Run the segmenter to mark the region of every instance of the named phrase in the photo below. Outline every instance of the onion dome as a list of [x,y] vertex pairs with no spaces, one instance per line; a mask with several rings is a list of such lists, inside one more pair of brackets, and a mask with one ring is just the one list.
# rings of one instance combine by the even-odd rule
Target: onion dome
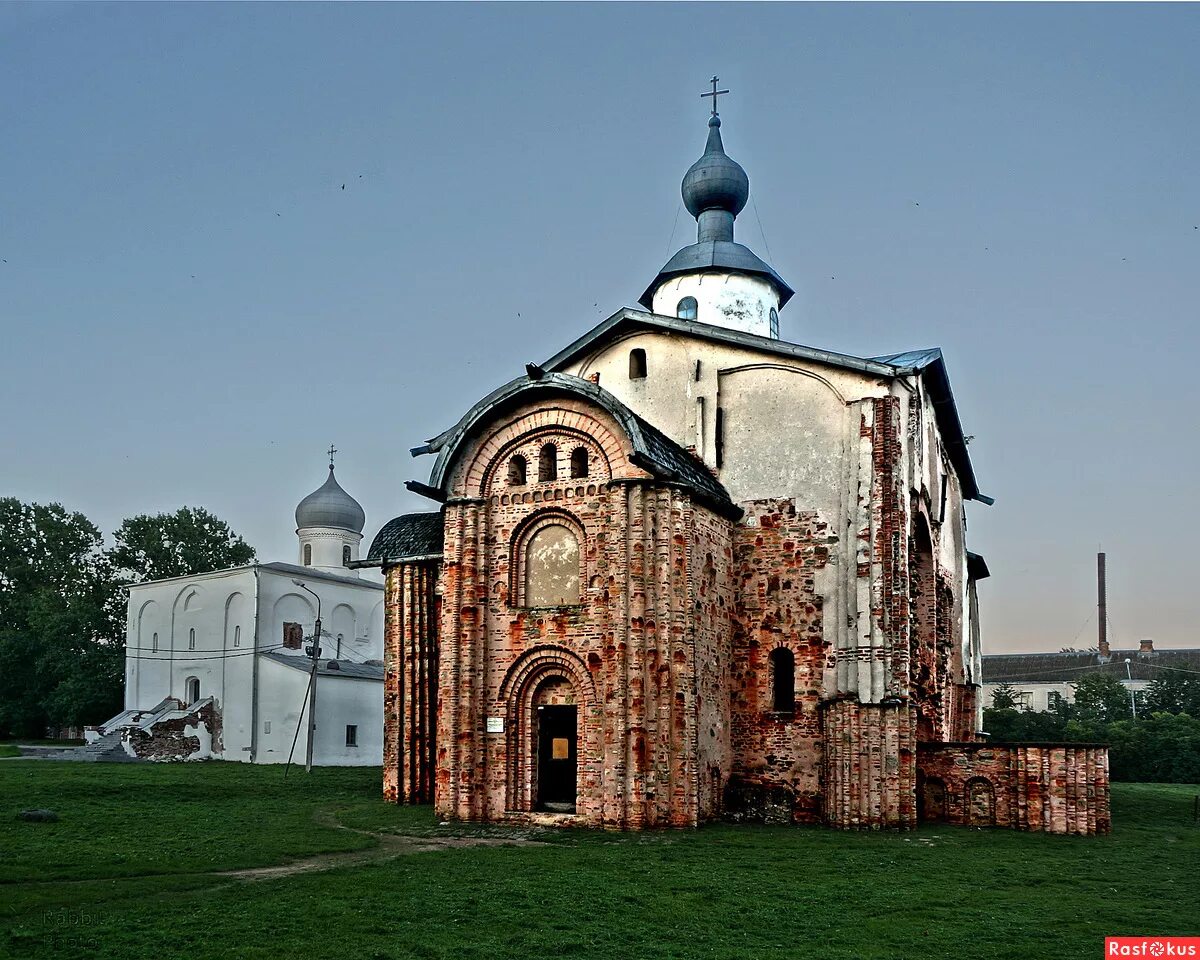
[[[708,122],[709,129],[705,152],[689,169],[683,178],[681,191],[684,204],[693,217],[699,218],[704,211],[717,210],[728,212],[733,218],[745,208],[749,195],[748,177],[743,167],[725,154],[720,131],[721,121],[718,115],[713,115]],[[732,239],[732,230],[729,236],[718,239]]]
[[720,272],[762,277],[775,288],[780,309],[795,292],[771,267],[745,246],[734,241],[735,219],[749,201],[749,183],[745,169],[725,153],[720,130],[721,118],[714,113],[708,121],[708,135],[704,154],[688,170],[683,179],[681,189],[683,201],[689,212],[697,221],[697,241],[677,251],[639,298],[639,303],[652,310],[655,293],[663,283],[677,276]]
[[365,512],[359,503],[342,489],[336,480],[331,462],[328,476],[323,485],[303,499],[296,508],[295,517],[298,529],[311,528],[335,528],[361,534],[365,525]]

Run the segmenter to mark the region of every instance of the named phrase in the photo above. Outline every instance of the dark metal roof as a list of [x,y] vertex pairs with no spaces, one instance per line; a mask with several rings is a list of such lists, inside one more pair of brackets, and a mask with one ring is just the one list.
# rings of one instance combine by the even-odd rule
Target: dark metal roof
[[921,375],[929,392],[943,442],[962,486],[964,497],[991,504],[993,500],[979,491],[941,351],[933,348],[874,358],[859,358],[703,323],[623,308],[547,360],[544,365],[547,370],[560,370],[583,354],[592,352],[601,344],[636,330],[650,330],[681,334],[779,356],[809,361],[882,378]]
[[986,561],[982,555],[968,551],[967,554],[967,565],[968,575],[971,580],[978,581],[991,577]]
[[[1071,682],[1083,676],[1098,673],[1126,679],[1129,674],[1135,680],[1149,680],[1172,674],[1175,670],[1200,671],[1200,648],[1166,649],[1143,653],[1136,649],[1124,650],[1112,649],[1110,657],[1102,658],[1094,651],[1059,653],[1042,653],[987,655],[982,658],[983,683]],[[1125,659],[1129,660],[1127,676]]]
[[450,467],[462,442],[477,432],[486,418],[498,412],[540,397],[568,396],[581,397],[599,406],[615,418],[629,436],[633,450],[630,460],[656,477],[685,486],[701,501],[723,515],[737,520],[742,512],[731,500],[728,493],[702,462],[633,412],[610,393],[590,381],[562,373],[552,373],[533,367],[530,374],[508,382],[475,404],[455,426],[412,451],[414,456],[430,453],[438,453],[426,490],[431,494],[444,493]]
[[761,276],[771,281],[778,289],[781,307],[787,303],[794,293],[791,287],[769,266],[744,245],[732,241],[718,240],[709,240],[692,244],[681,249],[665,264],[639,299],[640,303],[648,309],[652,307],[654,293],[663,282],[676,275],[709,271],[726,271]]
[[361,566],[376,566],[414,560],[441,557],[444,537],[444,524],[441,512],[418,512],[399,516],[389,521],[377,534],[371,544],[366,560],[357,562]]
[[[382,681],[384,677],[384,664],[380,661],[370,661],[363,663],[347,660],[336,660],[320,659],[318,663],[318,676],[340,677],[348,679],[377,680]],[[269,651],[262,655],[278,663],[308,673],[311,669],[312,662],[309,658]]]

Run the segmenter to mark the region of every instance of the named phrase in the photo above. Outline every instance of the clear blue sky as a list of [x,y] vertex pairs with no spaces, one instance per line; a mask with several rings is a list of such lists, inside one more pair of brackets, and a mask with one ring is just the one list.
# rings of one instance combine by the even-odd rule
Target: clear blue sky
[[[338,444],[338,477],[368,511],[368,537],[393,514],[427,506],[402,488],[429,468],[406,453],[531,360],[541,360],[636,296],[695,226],[679,209],[679,178],[703,148],[706,79],[716,72],[733,92],[722,104],[726,149],[747,168],[773,265],[799,292],[782,315],[785,339],[865,356],[939,344],[945,351],[982,486],[998,503],[970,509],[970,545],[987,556],[994,577],[983,585],[985,639],[991,651],[1094,644],[1094,551],[1108,549],[1113,639],[1195,646],[1195,584],[1200,258],[1200,11],[1196,5],[918,6],[537,5],[0,5],[0,450],[0,494],[67,504],[111,531],[125,515],[202,504],[231,522],[268,559],[294,559],[293,506],[324,479],[323,449]],[[738,237],[768,256],[752,206],[739,218]]]

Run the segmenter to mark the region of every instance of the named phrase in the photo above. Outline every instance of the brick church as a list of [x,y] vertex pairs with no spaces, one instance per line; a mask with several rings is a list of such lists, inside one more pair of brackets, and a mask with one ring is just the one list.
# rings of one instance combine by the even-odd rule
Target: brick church
[[440,816],[460,820],[553,823],[627,829],[694,826],[718,817],[821,823],[840,828],[907,828],[925,820],[1086,834],[1109,830],[1107,752],[1097,745],[993,744],[980,735],[981,652],[976,592],[988,566],[966,546],[967,503],[992,503],[979,489],[941,351],[934,348],[866,359],[781,341],[778,318],[794,292],[775,270],[734,238],[735,219],[750,197],[747,173],[726,154],[714,105],[703,154],[682,179],[683,202],[697,222],[697,239],[670,257],[632,309],[622,309],[553,356],[480,399],[457,423],[413,452],[433,458],[429,481],[408,486],[435,502],[435,510],[397,517],[382,528],[362,565],[380,566],[386,576],[384,793],[396,803],[433,803]]

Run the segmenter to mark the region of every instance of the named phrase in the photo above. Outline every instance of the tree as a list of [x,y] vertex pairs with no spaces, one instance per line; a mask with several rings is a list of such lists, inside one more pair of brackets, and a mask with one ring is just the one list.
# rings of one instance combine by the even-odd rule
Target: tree
[[1018,697],[1019,691],[1009,683],[1005,682],[998,685],[993,694],[991,708],[997,710],[1014,710],[1018,708],[1019,702]]
[[48,724],[75,724],[99,719],[98,715],[114,712],[121,702],[123,600],[97,528],[81,513],[70,513],[58,504],[25,504],[11,497],[0,499],[0,733],[41,736]]
[[1110,722],[1131,717],[1131,703],[1129,690],[1115,676],[1099,673],[1090,673],[1073,682],[1075,711],[1080,719]]
[[1200,719],[1200,675],[1193,675],[1163,671],[1161,675],[1151,682],[1143,692],[1146,710],[1151,713],[1162,712],[1174,714],[1185,713],[1194,718]]
[[128,582],[163,579],[213,571],[254,561],[256,552],[223,521],[204,509],[184,506],[172,514],[140,515],[125,520],[114,534],[115,545],[109,554],[111,561],[121,577]]

